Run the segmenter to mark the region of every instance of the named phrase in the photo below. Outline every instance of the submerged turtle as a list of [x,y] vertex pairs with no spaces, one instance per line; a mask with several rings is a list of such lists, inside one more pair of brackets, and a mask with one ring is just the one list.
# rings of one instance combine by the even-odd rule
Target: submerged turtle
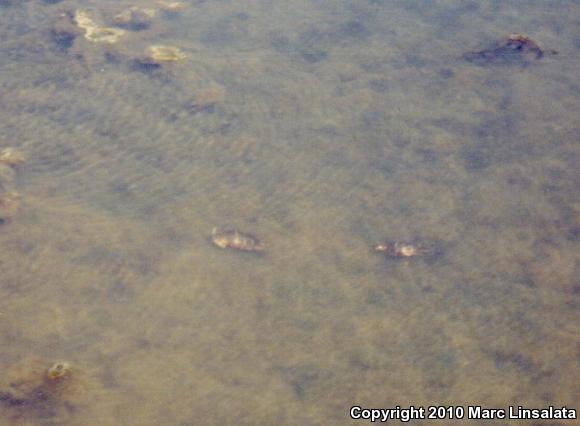
[[402,242],[386,241],[373,247],[373,251],[383,253],[387,256],[393,258],[408,258],[420,256],[430,253],[433,250],[425,244],[410,243]]
[[57,362],[50,367],[46,372],[46,380],[50,382],[55,382],[67,379],[71,373],[71,367],[70,363],[66,362]]
[[228,229],[220,230],[217,228],[213,228],[211,236],[211,239],[214,245],[222,249],[229,248],[242,251],[259,252],[263,251],[264,247],[262,243],[255,237],[249,234],[243,233],[235,229]]
[[531,59],[538,60],[542,58],[545,53],[554,55],[559,52],[552,50],[544,51],[533,39],[521,34],[511,34],[499,40],[491,47],[482,51],[468,52],[463,55],[465,60],[482,65],[488,64],[511,63],[518,61],[524,62]]
[[58,362],[47,367],[43,361],[38,359],[26,359],[19,363],[5,368],[3,372],[4,377],[0,378],[0,407],[11,408],[29,408],[41,411],[57,405],[68,391],[72,390],[68,381],[72,377],[71,366],[68,362]]

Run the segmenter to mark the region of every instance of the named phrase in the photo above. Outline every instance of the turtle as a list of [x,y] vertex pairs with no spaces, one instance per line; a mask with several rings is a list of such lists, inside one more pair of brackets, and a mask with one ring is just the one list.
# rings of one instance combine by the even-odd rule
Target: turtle
[[385,241],[385,242],[372,246],[373,251],[383,253],[387,256],[393,258],[408,258],[421,256],[432,251],[427,245],[420,243],[415,243],[392,241]]
[[222,249],[230,248],[241,251],[256,252],[261,252],[264,250],[264,246],[259,239],[252,235],[238,231],[237,229],[223,229],[213,228],[211,235],[211,240],[214,245]]

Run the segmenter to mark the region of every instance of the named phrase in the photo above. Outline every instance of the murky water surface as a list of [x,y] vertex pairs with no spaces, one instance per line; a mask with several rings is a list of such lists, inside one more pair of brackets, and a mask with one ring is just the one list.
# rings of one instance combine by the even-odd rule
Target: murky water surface
[[[183,9],[171,11],[156,1],[68,0],[0,0],[0,148],[13,147],[25,153],[28,161],[16,170],[3,167],[2,192],[19,194],[19,209],[0,226],[0,425],[348,425],[350,406],[479,405],[491,408],[577,406],[580,380],[580,286],[579,107],[580,101],[578,4],[569,1],[543,2],[364,0],[185,0]],[[88,41],[74,22],[75,11],[83,11],[98,27],[113,27],[115,16],[135,4],[148,11],[113,44]],[[519,53],[486,62],[465,60],[464,53],[484,50],[511,33],[526,34],[549,53],[539,60]],[[208,238],[213,227],[234,227],[259,237],[267,248],[262,255],[217,249]],[[386,239],[436,244],[436,255],[410,259],[389,259],[369,249]],[[177,46],[186,58],[160,65],[144,58],[151,45]],[[61,383],[48,383],[43,371],[56,361],[70,362],[71,374]],[[571,424],[563,421],[537,421],[535,425]]]

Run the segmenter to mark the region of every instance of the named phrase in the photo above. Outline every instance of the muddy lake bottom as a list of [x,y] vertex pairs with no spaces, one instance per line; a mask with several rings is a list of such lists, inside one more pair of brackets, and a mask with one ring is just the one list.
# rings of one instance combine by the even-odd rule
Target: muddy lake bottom
[[[580,10],[573,2],[508,2],[295,0],[279,4],[263,1],[190,1],[172,11],[157,1],[141,1],[138,25],[123,25],[124,32],[114,44],[90,41],[74,19],[82,10],[98,28],[120,28],[117,15],[135,5],[122,0],[0,1],[0,149],[11,147],[27,156],[22,166],[0,164],[0,266],[0,425],[348,425],[361,423],[349,418],[350,407],[383,408],[428,406],[558,408],[578,408],[580,365],[580,222],[578,121],[580,89],[577,24]],[[221,249],[211,244],[213,228],[239,230],[260,240],[260,253]],[[386,240],[430,245],[436,249],[411,258],[392,258],[371,249]],[[151,46],[176,47],[178,58],[157,63],[144,59]],[[514,50],[509,34],[525,34],[547,53],[538,56],[535,43]],[[71,369],[63,380],[47,377],[47,369],[59,361]],[[534,426],[568,425],[570,420],[531,420]],[[486,424],[490,421],[463,418],[452,424]],[[17,203],[8,215],[6,193]],[[408,424],[430,424],[432,420],[413,419]],[[498,426],[519,420],[494,420]]]

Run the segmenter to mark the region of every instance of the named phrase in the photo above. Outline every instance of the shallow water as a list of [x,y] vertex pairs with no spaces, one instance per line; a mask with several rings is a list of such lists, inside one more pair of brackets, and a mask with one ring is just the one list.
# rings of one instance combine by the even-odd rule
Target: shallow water
[[[574,2],[418,1],[294,0],[290,2],[206,0],[190,1],[181,13],[155,16],[149,29],[129,33],[111,46],[54,36],[75,9],[87,10],[101,25],[133,3],[126,1],[4,1],[0,1],[0,147],[12,146],[26,153],[28,160],[9,185],[22,197],[18,215],[0,227],[0,364],[7,373],[0,381],[0,395],[61,359],[74,366],[66,388],[47,403],[11,404],[0,398],[0,424],[53,425],[307,425],[356,424],[347,416],[352,405],[377,408],[414,405],[480,405],[488,408],[567,406],[579,409],[580,338],[578,249],[580,224],[578,121],[580,90],[577,25],[580,9]],[[558,53],[536,60],[480,65],[463,60],[463,53],[484,49],[509,33],[523,33]],[[268,246],[264,255],[218,250],[208,240],[215,226],[232,226],[258,236]],[[370,246],[386,240],[434,242],[440,249],[436,256],[396,261],[371,252]],[[188,57],[153,70],[133,62],[151,44],[178,46]],[[535,425],[571,424],[563,421],[537,421]],[[464,419],[453,423],[488,424]]]

